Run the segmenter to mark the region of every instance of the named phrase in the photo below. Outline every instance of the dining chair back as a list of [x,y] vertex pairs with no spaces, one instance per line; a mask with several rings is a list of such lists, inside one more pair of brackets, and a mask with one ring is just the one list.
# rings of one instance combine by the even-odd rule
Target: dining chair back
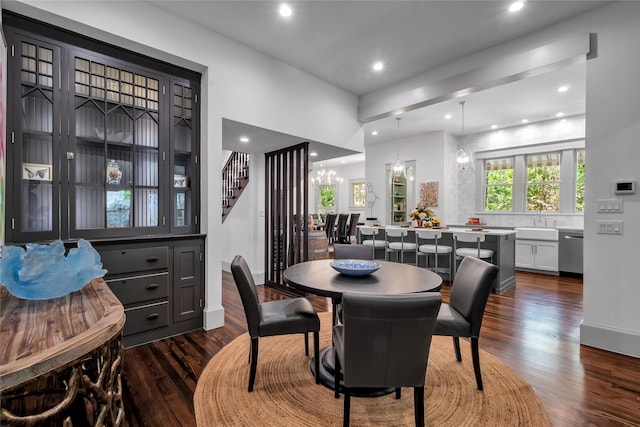
[[[426,267],[429,268],[429,256],[433,254],[434,262],[434,271],[439,274],[438,265],[438,260],[441,255],[446,255],[449,260],[448,264],[449,270],[449,280],[452,280],[453,276],[453,262],[452,257],[453,249],[451,246],[441,245],[437,242],[442,238],[442,230],[424,229],[416,229],[415,233],[417,250],[416,255],[416,266],[420,265],[419,264],[420,255],[425,255],[426,259]],[[432,243],[425,243],[427,242],[434,242]]]
[[[241,298],[247,322],[249,336],[251,340],[250,357],[250,370],[248,392],[253,391],[256,373],[259,337],[301,333],[305,334],[305,355],[309,355],[308,333],[313,331],[314,337],[315,372],[319,372],[319,339],[320,321],[318,315],[309,301],[302,297],[271,301],[260,303],[254,280],[248,265],[242,256],[236,255],[231,264],[232,274]],[[319,383],[318,374],[315,381]]]
[[348,230],[349,222],[349,214],[339,214],[337,221],[336,234],[337,232],[336,238],[337,242],[342,243],[346,243],[347,241]]
[[335,238],[335,224],[337,216],[337,214],[327,214],[325,220],[325,229],[326,235],[329,241],[329,244],[333,242]]
[[478,391],[483,389],[479,357],[479,348],[478,344],[482,321],[487,301],[494,281],[498,273],[498,267],[474,257],[465,257],[460,265],[451,288],[449,304],[442,303],[438,316],[434,335],[453,336],[454,349],[457,361],[461,361],[459,337],[470,337],[473,363]]
[[333,327],[333,340],[336,366],[335,375],[335,393],[337,398],[341,390],[344,394],[344,425],[349,426],[351,390],[357,387],[379,387],[396,389],[396,397],[400,398],[400,387],[414,387],[415,425],[424,426],[424,385],[432,335],[442,299],[439,293],[420,293],[396,295],[377,295],[345,292],[342,299],[343,311],[343,323]]
[[372,260],[374,259],[374,250],[373,246],[369,245],[355,244],[334,244],[334,259],[349,259]]
[[349,225],[347,235],[347,239],[350,243],[351,241],[351,236],[355,236],[357,228],[357,224],[359,219],[360,213],[351,213],[350,216]]
[[395,227],[385,227],[386,245],[387,248],[386,253],[386,258],[388,261],[390,253],[396,253],[396,262],[400,257],[400,262],[404,264],[404,256],[405,252],[411,252],[415,253],[417,247],[415,242],[404,241],[408,237],[408,232],[407,228]]

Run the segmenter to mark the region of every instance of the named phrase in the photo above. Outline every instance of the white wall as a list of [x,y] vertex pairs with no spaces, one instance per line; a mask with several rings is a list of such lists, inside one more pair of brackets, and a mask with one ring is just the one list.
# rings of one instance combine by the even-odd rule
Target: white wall
[[[617,2],[589,18],[585,23],[590,30],[598,33],[598,57],[587,62],[586,155],[588,163],[585,180],[586,202],[591,208],[585,214],[585,252],[584,317],[581,329],[581,343],[640,357],[640,287],[638,280],[640,269],[637,250],[640,239],[640,195],[618,196],[614,195],[614,181],[621,179],[640,180],[640,85],[637,80],[640,75],[640,58],[638,54],[637,43],[640,38],[640,2]],[[615,197],[624,199],[624,214],[597,214],[594,209],[597,199]],[[624,220],[624,235],[617,236],[597,234],[597,221],[607,219]]]
[[[366,182],[372,184],[375,192],[379,198],[373,210],[373,216],[378,218],[379,223],[390,223],[389,206],[389,178],[386,172],[387,166],[395,161],[397,157],[406,162],[416,161],[416,170],[414,192],[408,199],[416,203],[419,198],[419,190],[421,182],[437,181],[439,185],[439,201],[438,206],[433,208],[436,215],[445,225],[448,221],[448,213],[447,208],[451,195],[446,192],[447,185],[443,159],[445,155],[445,145],[446,137],[444,132],[433,132],[381,144],[370,145],[365,148],[366,166]],[[415,206],[408,205],[409,210]]]
[[[233,246],[229,248],[229,240],[222,240],[220,166],[222,162],[222,117],[273,130],[335,145],[363,146],[360,124],[356,122],[357,97],[283,63],[141,1],[114,2],[110,1],[23,1],[3,3],[4,8],[31,17],[203,73],[201,95],[202,125],[201,130],[202,152],[202,232],[207,234],[206,253],[206,292],[205,325],[207,329],[221,326],[225,320],[221,297],[221,272],[223,254],[233,251],[251,254],[257,242],[261,241],[260,231],[264,228],[254,214],[248,214],[247,219],[242,221],[243,228],[233,239]],[[255,255],[251,255],[250,268],[258,270],[263,268]],[[264,206],[258,202],[247,208],[245,212],[257,212],[256,206]]]

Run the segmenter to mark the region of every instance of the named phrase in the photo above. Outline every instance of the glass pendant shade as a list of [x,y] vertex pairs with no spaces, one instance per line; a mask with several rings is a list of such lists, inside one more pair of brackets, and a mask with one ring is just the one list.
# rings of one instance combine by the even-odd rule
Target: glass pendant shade
[[464,171],[474,168],[473,154],[471,150],[467,148],[465,138],[465,107],[466,101],[460,102],[461,108],[461,133],[464,143],[463,147],[459,149],[456,153],[455,158],[457,166],[460,171]]
[[463,147],[456,152],[456,162],[459,169],[464,171],[472,167],[473,161],[473,155],[471,151],[465,147]]
[[405,162],[401,160],[399,158],[393,163],[392,168],[392,172],[391,174],[392,178],[401,178],[406,179],[406,169]]

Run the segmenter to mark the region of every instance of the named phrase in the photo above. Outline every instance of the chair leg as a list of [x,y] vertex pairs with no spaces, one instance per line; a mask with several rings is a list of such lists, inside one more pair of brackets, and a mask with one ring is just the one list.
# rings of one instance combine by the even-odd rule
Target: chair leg
[[306,332],[304,333],[305,345],[305,355],[308,356],[309,354],[309,350],[308,333]]
[[414,405],[415,421],[416,427],[425,427],[424,417],[425,419],[424,412],[424,387],[414,387]]
[[250,372],[248,389],[249,393],[253,391],[256,373],[257,362],[258,356],[258,351],[259,337],[251,337],[251,359]]
[[316,331],[313,333],[314,337],[314,358],[316,377],[316,384],[320,384],[319,376],[320,378],[320,369],[319,348],[319,333],[320,332]]
[[335,399],[339,399],[340,387],[340,361],[338,357],[337,352],[334,347],[334,395]]
[[395,390],[396,399],[401,399],[401,389],[400,387],[396,387]]
[[478,390],[483,391],[483,386],[480,368],[479,351],[478,338],[470,337],[471,344],[472,356],[475,374],[477,386]]
[[348,427],[350,423],[350,392],[349,390],[345,390],[344,395],[345,393],[344,400],[344,406],[343,425],[344,427]]
[[460,349],[460,341],[459,337],[455,336],[453,338],[454,349],[457,361],[460,362],[462,361]]

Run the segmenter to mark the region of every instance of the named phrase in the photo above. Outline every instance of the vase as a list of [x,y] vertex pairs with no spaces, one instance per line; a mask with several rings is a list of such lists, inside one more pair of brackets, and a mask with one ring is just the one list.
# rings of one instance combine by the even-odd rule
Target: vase
[[418,228],[422,228],[423,226],[423,220],[419,219],[417,219],[416,222],[417,222],[417,226]]

